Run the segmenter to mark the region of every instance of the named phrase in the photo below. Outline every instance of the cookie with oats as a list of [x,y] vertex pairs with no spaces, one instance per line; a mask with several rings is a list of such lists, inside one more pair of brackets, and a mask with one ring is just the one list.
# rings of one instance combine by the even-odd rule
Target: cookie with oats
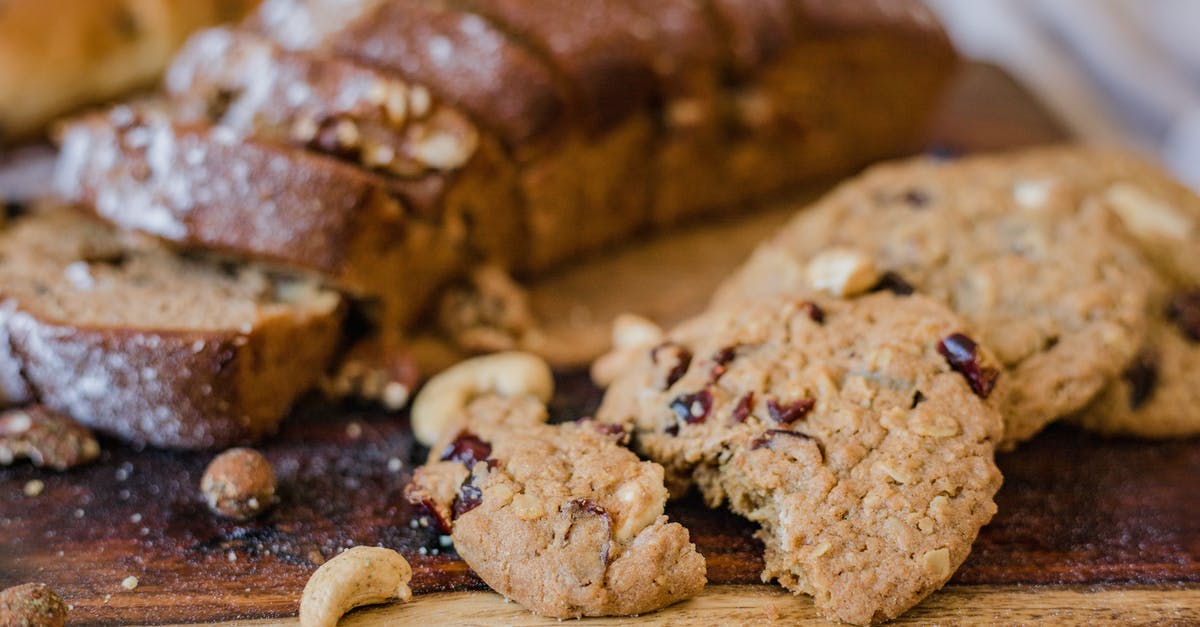
[[1008,385],[997,358],[973,340],[971,327],[945,307],[922,296],[899,296],[884,292],[849,300],[817,296],[757,302],[738,308],[713,310],[676,328],[611,385],[596,418],[603,422],[631,427],[637,450],[665,466],[674,492],[695,483],[711,507],[727,503],[732,510],[761,525],[758,537],[766,544],[764,579],[775,579],[793,591],[812,595],[819,610],[829,618],[860,624],[896,617],[944,584],[967,555],[979,529],[997,511],[993,499],[1002,479],[992,459],[1004,426],[998,407]]

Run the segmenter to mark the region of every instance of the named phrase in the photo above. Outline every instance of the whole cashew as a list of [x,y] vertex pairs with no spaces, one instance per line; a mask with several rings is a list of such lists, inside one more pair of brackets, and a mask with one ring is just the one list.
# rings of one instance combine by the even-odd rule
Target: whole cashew
[[395,598],[406,601],[412,596],[408,583],[412,576],[411,566],[399,553],[391,549],[359,546],[347,550],[320,566],[309,579],[301,596],[299,618],[302,627],[335,627],[341,615],[358,606],[382,603]]
[[435,444],[442,433],[474,398],[490,393],[505,396],[532,395],[545,404],[553,394],[554,384],[551,370],[545,361],[533,354],[521,352],[503,352],[466,360],[436,375],[427,382],[414,401],[411,410],[411,421],[414,434],[418,441],[427,446]]

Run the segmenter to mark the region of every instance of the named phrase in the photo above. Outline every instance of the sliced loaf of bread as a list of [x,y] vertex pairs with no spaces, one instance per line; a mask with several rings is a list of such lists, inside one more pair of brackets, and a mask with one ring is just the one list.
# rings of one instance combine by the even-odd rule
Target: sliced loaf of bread
[[274,430],[298,396],[313,386],[328,364],[337,344],[343,308],[339,296],[303,279],[282,278],[258,269],[176,255],[143,238],[136,241],[68,208],[49,208],[16,220],[0,236],[0,399],[7,404],[39,402],[97,430],[139,444],[173,448],[216,447],[253,439]]

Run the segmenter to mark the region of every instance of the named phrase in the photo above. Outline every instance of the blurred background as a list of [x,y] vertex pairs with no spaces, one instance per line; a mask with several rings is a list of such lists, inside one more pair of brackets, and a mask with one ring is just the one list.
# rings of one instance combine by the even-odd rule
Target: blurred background
[[[938,13],[960,51],[967,57],[1002,65],[1029,89],[1079,137],[1091,142],[1129,147],[1158,158],[1193,188],[1200,189],[1200,0],[925,0]],[[236,19],[252,9],[258,0],[88,0],[0,0],[0,146],[41,127],[49,117],[151,85],[169,58],[191,31],[219,22]],[[70,13],[72,19],[56,19]]]
[[1200,1],[1186,0],[926,0],[939,15],[963,55],[1000,64],[1035,93],[1074,133],[1088,141],[1130,147],[1157,157],[1193,188],[1200,189]]

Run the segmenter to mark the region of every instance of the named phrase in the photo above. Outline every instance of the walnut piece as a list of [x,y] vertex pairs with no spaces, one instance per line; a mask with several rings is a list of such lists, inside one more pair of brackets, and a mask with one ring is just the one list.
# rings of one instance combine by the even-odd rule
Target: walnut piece
[[68,607],[58,594],[46,585],[39,583],[28,583],[0,590],[0,626],[59,627],[65,625],[68,612]]
[[9,465],[20,459],[29,459],[36,467],[46,467],[61,471],[92,461],[97,457],[100,451],[99,445],[89,430],[63,414],[37,405],[0,412],[0,465]]

